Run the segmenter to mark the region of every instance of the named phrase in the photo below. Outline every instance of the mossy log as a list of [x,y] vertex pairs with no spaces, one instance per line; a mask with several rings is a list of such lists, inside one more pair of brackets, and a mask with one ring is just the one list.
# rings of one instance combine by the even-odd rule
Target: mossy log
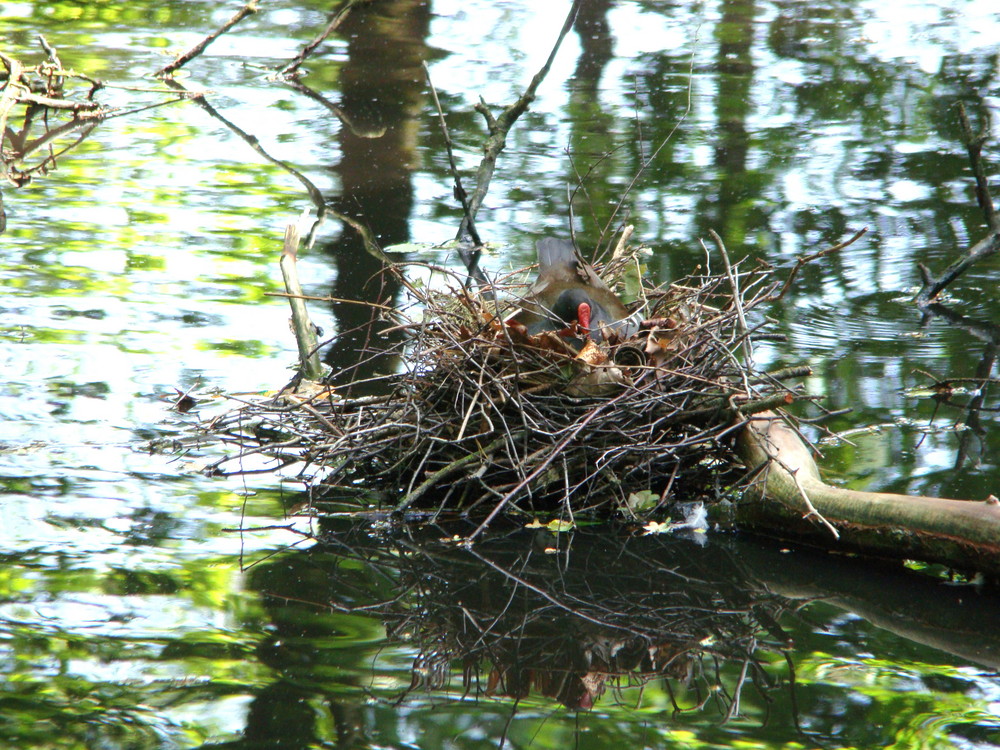
[[872,555],[940,563],[962,571],[979,572],[995,578],[1000,577],[1000,502],[993,497],[981,502],[850,490],[823,483],[809,446],[774,412],[759,415],[746,424],[738,439],[738,450],[746,464],[760,471],[760,477],[737,508],[738,525],[781,537],[817,543],[831,549],[858,552]]

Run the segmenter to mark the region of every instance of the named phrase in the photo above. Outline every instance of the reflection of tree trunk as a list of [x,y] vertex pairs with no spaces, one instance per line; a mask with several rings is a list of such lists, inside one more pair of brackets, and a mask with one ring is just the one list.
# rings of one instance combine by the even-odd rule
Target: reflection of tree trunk
[[[607,17],[611,4],[610,0],[591,0],[582,4],[574,25],[582,49],[570,86],[569,117],[571,125],[570,148],[574,158],[576,171],[587,175],[586,192],[580,193],[574,205],[575,213],[579,216],[588,239],[596,238],[608,218],[606,214],[618,200],[620,187],[612,184],[611,176],[614,172],[615,161],[613,157],[601,160],[602,156],[611,154],[616,145],[612,126],[615,119],[601,108],[600,81],[606,67],[613,57],[613,41]],[[567,178],[570,184],[575,184],[579,176],[573,172]],[[590,201],[590,205],[583,205],[582,200]]]
[[[365,691],[362,678],[371,657],[364,647],[353,647],[342,641],[344,620],[331,611],[329,602],[348,602],[358,606],[370,606],[395,585],[380,571],[359,566],[345,575],[342,559],[318,547],[257,563],[247,574],[248,588],[258,591],[269,618],[268,632],[257,645],[256,658],[275,672],[274,682],[260,689],[250,707],[243,743],[233,748],[285,747],[292,748],[318,747],[328,722],[317,713],[313,698],[322,698],[335,727],[339,747],[352,747],[363,721]],[[365,625],[360,618],[351,622],[354,634],[360,643],[369,643],[383,636],[382,626],[374,619]],[[336,642],[340,645],[331,649],[317,646]]]
[[[417,120],[423,89],[421,63],[425,56],[430,11],[425,0],[381,0],[370,6],[358,6],[340,30],[348,36],[348,59],[340,71],[341,109],[353,128],[342,126],[339,138],[340,161],[333,171],[340,184],[340,196],[332,202],[333,208],[366,224],[381,245],[402,242],[409,238],[408,222],[412,206],[411,169],[415,160]],[[340,579],[336,576],[308,576],[312,568],[299,569],[283,561],[278,565],[256,567],[250,584],[263,591],[295,592],[300,608],[265,599],[271,608],[276,636],[260,645],[259,658],[295,684],[303,672],[316,668],[301,645],[312,648],[310,627],[334,626],[327,620],[315,626],[309,615],[323,605],[308,606],[307,601],[323,602],[338,598],[329,591]],[[243,745],[247,747],[280,740],[283,747],[315,746],[318,722],[307,700],[311,691],[279,682],[261,692],[251,705]],[[324,248],[335,261],[337,276],[332,294],[336,298],[392,301],[399,288],[390,275],[381,276],[382,264],[366,251],[361,236],[346,226],[339,237]],[[333,303],[339,336],[325,358],[335,371],[358,364],[358,352],[378,330],[377,311],[364,305]],[[342,746],[352,746],[364,691],[349,692],[359,703],[331,698],[329,704]],[[356,368],[350,378],[361,379],[368,373]],[[384,130],[380,137],[364,137]]]
[[[348,58],[340,73],[341,109],[359,133],[385,132],[378,138],[361,137],[344,126],[339,135],[340,162],[334,170],[340,184],[340,196],[332,203],[335,209],[357,219],[369,227],[381,246],[408,241],[413,195],[409,177],[416,159],[416,136],[423,89],[422,62],[427,56],[426,41],[430,16],[427,0],[385,0],[357,8],[340,29],[348,38]],[[325,247],[336,262],[337,276],[332,293],[335,298],[391,302],[399,290],[391,276],[381,275],[382,263],[366,252],[361,238],[352,229],[345,227],[341,236]],[[337,338],[325,358],[335,372],[357,365],[360,352],[378,336],[378,311],[358,304],[334,303],[333,312],[337,320]],[[350,380],[359,380],[373,373],[354,369]]]
[[743,0],[725,0],[722,5],[722,16],[717,27],[718,52],[717,56],[718,88],[716,107],[718,118],[714,161],[719,170],[719,185],[714,212],[700,212],[704,226],[712,225],[728,241],[742,238],[743,230],[731,224],[741,216],[738,207],[745,198],[746,170],[749,140],[746,124],[752,105],[752,78],[753,74],[752,51],[755,11],[754,3]]
[[316,712],[308,701],[310,693],[289,681],[279,680],[265,687],[257,693],[249,708],[243,742],[236,744],[235,748],[247,748],[271,746],[291,749],[316,747],[320,742]]
[[797,600],[819,600],[858,615],[878,627],[912,641],[930,646],[991,669],[1000,669],[1000,640],[995,625],[1000,619],[1000,599],[964,586],[949,586],[916,572],[868,562],[845,556],[821,555],[798,549],[791,557],[773,544],[758,544],[745,540],[734,549],[733,563],[762,590]]
[[613,57],[613,41],[607,16],[612,4],[611,0],[590,0],[581,5],[574,24],[574,30],[578,35],[581,46],[581,54],[578,60],[574,78],[578,86],[577,90],[582,92],[587,91],[596,101],[599,93],[598,85],[606,65]]
[[[716,32],[719,43],[718,47],[717,64],[719,87],[716,108],[718,115],[718,127],[715,154],[715,164],[724,169],[723,178],[730,178],[745,173],[749,143],[746,121],[751,110],[753,65],[751,55],[754,29],[753,24],[755,11],[753,3],[742,0],[727,0],[723,5],[722,17]],[[734,185],[724,181],[722,185],[723,190],[732,189]]]

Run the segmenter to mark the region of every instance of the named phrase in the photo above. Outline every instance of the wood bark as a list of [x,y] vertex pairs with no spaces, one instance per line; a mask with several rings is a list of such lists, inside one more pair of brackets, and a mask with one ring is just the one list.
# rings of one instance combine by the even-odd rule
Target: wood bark
[[829,549],[942,564],[966,572],[980,572],[994,578],[1000,577],[1000,501],[993,497],[981,502],[861,491],[835,487],[823,482],[809,447],[776,413],[764,413],[750,420],[739,434],[737,448],[748,466],[759,471],[759,477],[737,508],[738,525],[777,536],[821,544]]

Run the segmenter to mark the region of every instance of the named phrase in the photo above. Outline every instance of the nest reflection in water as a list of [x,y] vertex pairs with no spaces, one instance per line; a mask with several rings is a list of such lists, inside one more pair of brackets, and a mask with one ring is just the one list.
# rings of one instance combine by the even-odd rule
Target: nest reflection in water
[[[543,529],[503,530],[495,523],[471,546],[455,543],[472,524],[369,524],[348,517],[319,518],[315,543],[266,557],[248,568],[247,583],[260,594],[274,624],[257,650],[280,682],[291,680],[346,700],[345,685],[355,685],[358,706],[459,707],[463,699],[496,699],[509,708],[488,715],[547,715],[553,701],[575,710],[593,706],[627,724],[630,716],[647,728],[712,726],[738,716],[743,728],[767,725],[769,747],[782,735],[804,747],[844,746],[843,714],[827,707],[858,700],[856,680],[829,680],[841,663],[898,686],[893,703],[917,729],[926,722],[926,693],[898,683],[900,673],[920,674],[925,658],[929,679],[938,674],[943,653],[995,674],[1000,664],[1000,639],[991,635],[1000,616],[1000,602],[962,586],[950,586],[893,564],[786,547],[738,534],[715,534],[689,539],[672,534],[628,535],[604,523],[557,535]],[[352,633],[364,633],[378,653],[348,651],[351,664],[360,653],[366,670],[357,681],[346,680],[339,669]],[[964,718],[980,693],[970,673],[965,695],[953,708]],[[874,661],[862,669],[850,649],[875,652]],[[799,733],[800,706],[811,736]],[[905,665],[893,666],[893,652],[906,654]],[[843,611],[854,625],[843,631]],[[894,724],[880,743],[892,742]],[[902,693],[912,693],[913,703],[902,702]]]
[[747,585],[747,572],[726,544],[703,547],[675,536],[617,537],[595,532],[558,536],[545,531],[501,533],[491,529],[472,549],[435,538],[448,533],[442,528],[407,529],[385,536],[344,523],[323,535],[302,566],[325,571],[327,584],[305,596],[328,596],[317,607],[376,616],[385,625],[388,639],[413,648],[412,682],[396,700],[458,692],[473,698],[551,699],[571,709],[589,709],[606,693],[647,685],[678,712],[708,708],[728,719],[739,712],[741,694],[748,683],[767,693],[774,686],[774,669],[784,674],[788,637],[777,623],[790,604],[786,599]]
[[493,516],[500,512],[562,509],[570,515],[591,510],[654,511],[676,496],[716,498],[739,478],[731,438],[745,415],[792,401],[792,393],[779,379],[788,373],[761,374],[753,364],[751,343],[768,323],[754,308],[773,299],[776,285],[768,268],[710,276],[695,276],[667,286],[641,289],[633,306],[640,321],[638,333],[623,341],[613,335],[599,344],[583,340],[580,330],[529,334],[492,295],[474,296],[459,285],[445,293],[407,285],[421,319],[415,322],[386,307],[392,329],[405,334],[397,344],[360,351],[356,365],[334,374],[335,385],[250,403],[210,424],[207,430],[237,444],[240,453],[210,467],[216,473],[244,473],[246,457],[261,455],[272,461],[264,471],[295,465],[317,500],[355,496],[396,511],[419,508]]

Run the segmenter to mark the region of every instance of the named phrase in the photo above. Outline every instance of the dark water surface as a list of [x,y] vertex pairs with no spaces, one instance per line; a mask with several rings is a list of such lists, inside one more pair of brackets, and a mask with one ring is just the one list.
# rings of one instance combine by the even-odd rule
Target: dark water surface
[[[466,176],[478,163],[484,128],[472,107],[481,97],[496,110],[512,102],[547,57],[569,2],[380,0],[352,16],[304,66],[308,92],[268,78],[326,25],[328,4],[269,2],[186,67],[179,79],[211,106],[182,101],[108,119],[82,139],[67,133],[17,166],[24,171],[56,156],[24,186],[2,185],[7,228],[0,238],[0,746],[45,748],[336,747],[835,747],[980,748],[1000,746],[1000,656],[997,597],[975,587],[740,538],[670,539],[595,529],[557,537],[546,531],[502,531],[469,552],[439,540],[462,529],[396,530],[341,520],[318,526],[290,515],[299,485],[270,476],[235,481],[203,477],[204,454],[151,453],[145,447],[227,407],[215,394],[259,393],[285,384],[296,357],[276,268],[284,226],[312,203],[294,169],[317,187],[331,207],[366,223],[383,245],[444,242],[459,225],[443,143],[420,63],[428,61]],[[923,319],[909,300],[920,281],[918,262],[938,271],[985,232],[957,123],[956,103],[964,102],[975,124],[1000,114],[1000,12],[990,0],[824,2],[589,0],[532,106],[513,131],[479,220],[482,235],[501,248],[485,262],[495,272],[531,262],[535,237],[567,231],[567,186],[586,173],[586,193],[576,197],[577,231],[591,248],[644,158],[666,142],[624,203],[660,279],[676,278],[706,259],[698,240],[717,230],[733,254],[784,264],[869,227],[862,241],[803,270],[793,291],[771,310],[790,339],[757,352],[763,365],[810,364],[809,388],[831,408],[854,407],[834,428],[877,427],[827,449],[826,477],[854,488],[973,498],[1000,492],[996,414],[937,405],[912,391],[934,377],[995,377],[999,258],[986,260],[949,289],[948,308]],[[0,51],[30,67],[45,60],[37,35],[56,47],[66,67],[111,84],[95,98],[125,111],[175,96],[148,75],[227,20],[239,6],[192,1],[148,3],[17,2],[0,4]],[[348,226],[328,219],[299,265],[307,292],[349,299],[372,293],[377,265]],[[354,361],[367,311],[339,303],[311,314],[336,340],[324,356],[331,365]],[[176,390],[197,389],[201,411],[183,416],[170,409]],[[457,265],[447,251],[411,248],[407,258]],[[990,140],[984,151],[995,175],[1000,146]],[[13,111],[7,126],[19,132],[24,110]]]

